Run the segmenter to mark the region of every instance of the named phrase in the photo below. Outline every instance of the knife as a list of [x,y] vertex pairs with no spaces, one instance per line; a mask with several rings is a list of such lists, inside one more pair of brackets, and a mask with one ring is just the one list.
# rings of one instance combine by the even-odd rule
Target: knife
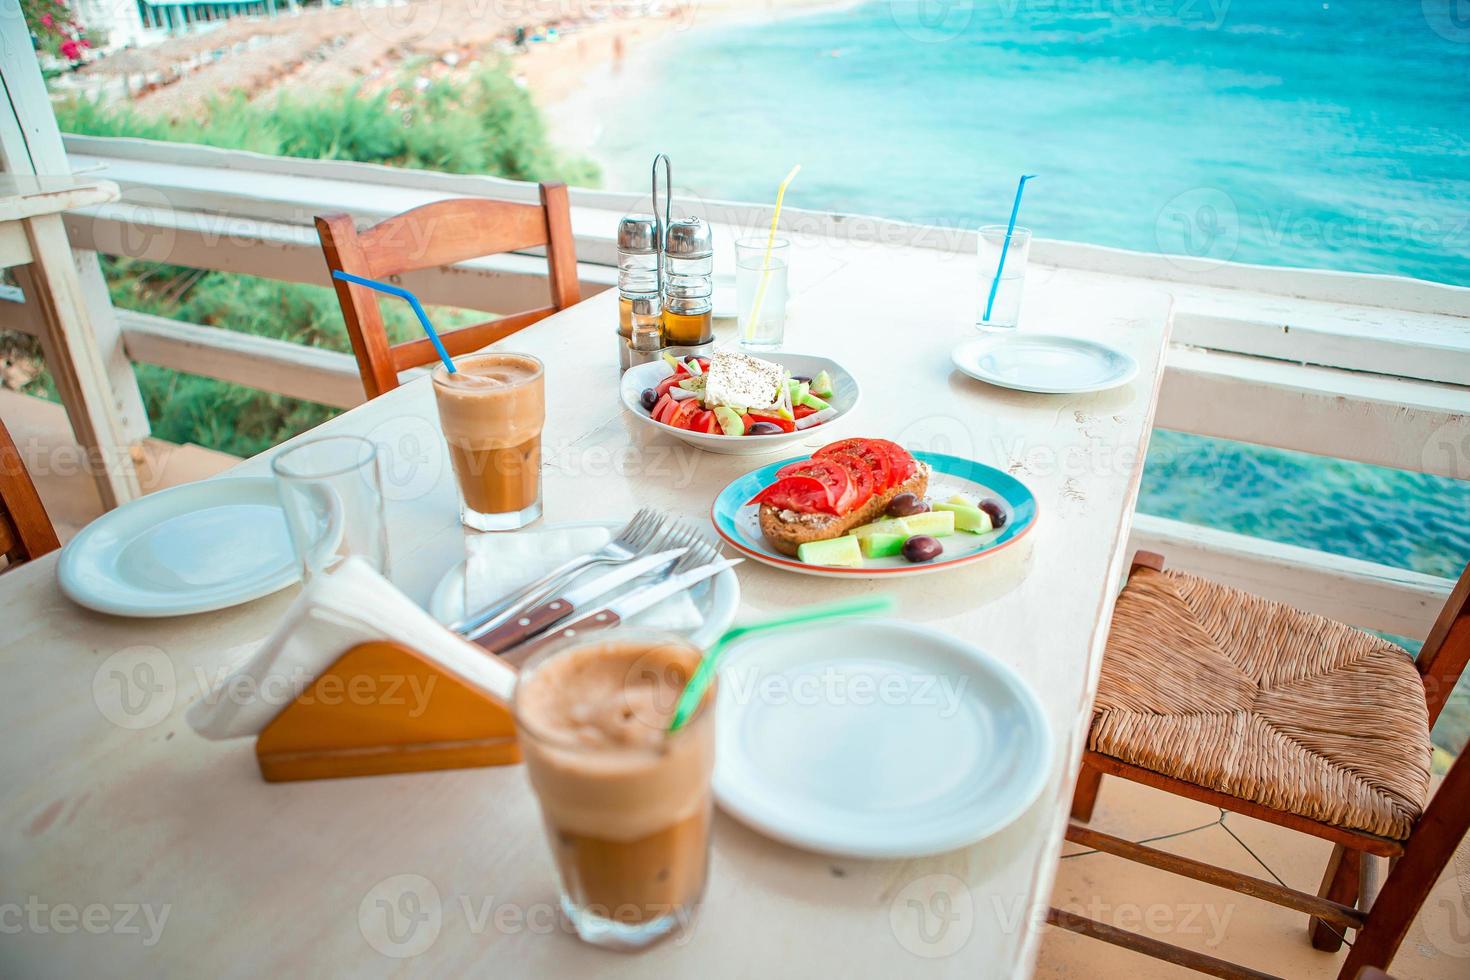
[[744,559],[721,559],[711,563],[671,577],[667,580],[649,585],[614,600],[605,607],[520,644],[504,653],[506,661],[518,666],[535,653],[556,642],[587,632],[612,628],[671,596],[687,590],[696,584],[740,563]]
[[464,635],[492,653],[500,653],[546,629],[607,593],[643,575],[663,569],[684,555],[690,549],[682,547],[660,552],[624,563],[599,576],[540,603],[516,617],[492,629],[481,627]]

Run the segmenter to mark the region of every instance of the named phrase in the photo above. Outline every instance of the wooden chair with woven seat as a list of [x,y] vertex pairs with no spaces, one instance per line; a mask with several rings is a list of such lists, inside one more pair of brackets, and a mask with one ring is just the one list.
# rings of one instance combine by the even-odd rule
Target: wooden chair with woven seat
[[[541,183],[539,205],[478,198],[449,199],[404,212],[359,232],[349,214],[318,215],[315,220],[328,269],[380,280],[505,252],[544,246],[547,254],[550,304],[440,334],[443,343],[452,356],[476,351],[579,301],[579,288],[566,185],[559,183]],[[390,345],[378,304],[379,294],[369,288],[332,278],[369,400],[399,385],[399,372],[436,361],[437,354],[427,337]]]
[[[1372,634],[1164,566],[1163,557],[1140,551],[1116,606],[1067,837],[1073,842],[1308,913],[1311,944],[1327,952],[1341,948],[1345,929],[1361,930],[1340,976],[1353,977],[1364,965],[1385,968],[1422,902],[1470,825],[1470,752],[1464,753],[1430,802],[1430,729],[1470,657],[1470,566],[1461,576],[1416,660],[1405,650]],[[1088,828],[1103,775],[1114,775],[1331,841],[1335,845],[1321,888],[1315,896],[1103,834]],[[1222,977],[1265,977],[1262,973],[1054,910],[1053,923]],[[1371,913],[1358,908],[1364,895],[1364,854],[1391,858],[1393,868]]]
[[59,540],[22,458],[4,423],[0,420],[0,554],[7,562],[0,568],[1,572],[60,548]]

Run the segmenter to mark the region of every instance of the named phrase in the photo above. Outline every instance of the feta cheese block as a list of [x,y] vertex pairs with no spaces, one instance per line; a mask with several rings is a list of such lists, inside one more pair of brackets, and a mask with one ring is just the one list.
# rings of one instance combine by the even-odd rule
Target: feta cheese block
[[785,379],[785,371],[780,365],[733,351],[722,351],[713,354],[710,367],[706,373],[705,400],[707,404],[759,409],[774,406]]

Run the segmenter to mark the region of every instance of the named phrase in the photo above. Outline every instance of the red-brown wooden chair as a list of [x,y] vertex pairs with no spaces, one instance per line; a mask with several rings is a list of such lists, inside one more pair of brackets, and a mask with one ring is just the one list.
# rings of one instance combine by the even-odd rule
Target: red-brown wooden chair
[[[1165,570],[1162,556],[1139,551],[1117,605],[1066,839],[1081,845],[1307,913],[1312,945],[1327,952],[1340,949],[1346,929],[1359,931],[1339,976],[1347,980],[1366,967],[1386,968],[1422,904],[1470,827],[1470,751],[1462,752],[1431,801],[1429,731],[1470,657],[1470,566],[1461,576],[1416,660],[1400,647],[1362,631],[1181,572]],[[1114,775],[1330,841],[1336,846],[1317,896],[1088,829],[1103,775]],[[1053,924],[1217,976],[1261,979],[1270,975],[1053,908]],[[1391,870],[1371,908],[1362,906],[1364,854],[1391,858]]]
[[60,543],[23,460],[4,423],[0,420],[0,553],[6,560],[2,572],[57,549]]
[[[580,297],[567,191],[562,183],[541,183],[539,205],[478,198],[450,199],[404,212],[359,232],[348,214],[319,215],[315,221],[328,268],[366,278],[381,279],[485,256],[543,246],[547,252],[550,304],[440,334],[444,346],[454,356],[478,350],[575,303]],[[427,337],[391,346],[378,305],[379,294],[369,288],[332,278],[368,398],[397,387],[399,372],[435,361],[437,354]]]

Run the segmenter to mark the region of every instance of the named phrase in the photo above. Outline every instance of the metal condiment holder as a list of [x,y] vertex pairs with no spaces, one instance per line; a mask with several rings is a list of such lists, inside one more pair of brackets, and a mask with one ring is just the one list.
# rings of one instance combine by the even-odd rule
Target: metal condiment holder
[[[633,335],[625,339],[620,329],[614,330],[618,342],[620,371],[625,372],[631,366],[661,359],[666,353],[675,357],[696,356],[708,356],[714,350],[714,341],[696,345],[662,346],[662,336],[658,347],[649,346],[649,337],[639,334],[638,317],[661,316],[666,275],[664,259],[669,228],[672,223],[672,168],[670,158],[661,152],[654,159],[651,170],[651,202],[653,214],[653,245],[657,252],[657,296],[652,299],[641,297],[633,299],[634,318]],[[663,213],[659,213],[659,164],[663,165],[665,190]],[[623,247],[623,224],[619,225],[619,248]],[[630,246],[636,230],[630,228]]]

